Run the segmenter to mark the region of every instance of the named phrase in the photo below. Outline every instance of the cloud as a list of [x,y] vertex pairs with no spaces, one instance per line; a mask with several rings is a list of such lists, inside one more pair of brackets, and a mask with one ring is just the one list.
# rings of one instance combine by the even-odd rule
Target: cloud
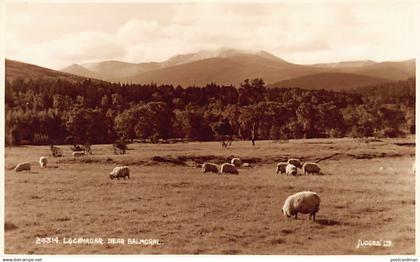
[[73,63],[78,63],[82,61],[117,59],[123,58],[126,52],[126,48],[111,38],[109,34],[105,34],[96,32],[80,32],[82,33],[73,34],[51,41],[33,44],[29,45],[23,42],[12,35],[8,39],[6,43],[6,54],[10,54],[12,58],[57,69],[61,68]]
[[[40,8],[35,4],[25,5],[25,17],[47,17],[50,19],[21,19],[23,14],[10,12],[7,17],[6,52],[7,57],[54,68],[60,68],[73,63],[78,63],[114,59],[131,62],[152,61],[161,61],[177,54],[224,47],[255,50],[264,50],[296,63],[310,63],[358,59],[395,60],[413,57],[417,42],[413,40],[416,13],[412,3],[408,2],[399,4],[389,2],[361,3],[288,4],[284,3],[259,4],[251,3],[215,3],[141,4],[119,5],[75,4],[73,9],[58,4]],[[76,24],[72,28],[69,21]],[[388,19],[391,13],[394,19]],[[80,19],[84,23],[75,23]],[[108,12],[112,9],[119,12]]]

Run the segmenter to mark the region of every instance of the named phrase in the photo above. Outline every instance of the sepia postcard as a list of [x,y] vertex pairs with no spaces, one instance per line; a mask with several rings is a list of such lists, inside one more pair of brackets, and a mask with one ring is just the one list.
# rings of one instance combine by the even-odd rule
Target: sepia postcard
[[84,255],[119,255],[118,259],[128,259],[132,255],[192,255],[197,258],[207,255],[245,255],[266,258],[272,255],[304,259],[338,259],[335,255],[367,256],[388,255],[380,261],[407,262],[416,261],[416,64],[419,2],[413,1],[374,1],[178,2],[135,2],[3,1],[2,6],[2,34],[4,62],[3,97],[4,164],[2,197],[4,201],[2,261],[38,261]]

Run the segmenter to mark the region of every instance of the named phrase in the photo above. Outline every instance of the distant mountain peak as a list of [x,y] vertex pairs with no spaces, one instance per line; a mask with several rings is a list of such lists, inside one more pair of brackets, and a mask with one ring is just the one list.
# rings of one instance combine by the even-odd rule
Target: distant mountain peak
[[77,75],[84,77],[93,78],[100,78],[98,75],[81,65],[77,64],[73,64],[69,66],[68,66],[59,70],[62,72],[64,72],[72,74]]
[[[169,84],[185,86],[200,86],[211,82],[219,84],[234,85],[240,84],[244,79],[263,78],[266,84],[278,83],[287,84],[295,83],[328,88],[335,86],[339,87],[360,84],[402,80],[415,76],[415,60],[379,62],[373,61],[369,59],[307,65],[302,65],[288,62],[264,50],[245,50],[226,47],[215,49],[204,49],[193,52],[176,55],[163,62],[131,63],[113,60],[91,63],[73,64],[62,71],[86,77],[101,79],[107,81],[126,83],[148,83]],[[286,83],[285,80],[293,80]]]
[[346,68],[344,67],[351,68],[356,68],[377,64],[377,62],[372,60],[367,59],[369,60],[360,60],[346,61],[331,63],[325,63],[315,64],[314,66],[322,67],[335,68]]
[[255,55],[260,57],[266,59],[279,62],[286,62],[286,61],[272,54],[262,50],[260,51],[251,51],[226,47],[215,49],[208,49],[200,50],[194,53],[189,53],[177,55],[170,58],[162,63],[165,67],[184,64],[201,60],[205,59],[216,58],[229,58],[237,56],[246,55]]

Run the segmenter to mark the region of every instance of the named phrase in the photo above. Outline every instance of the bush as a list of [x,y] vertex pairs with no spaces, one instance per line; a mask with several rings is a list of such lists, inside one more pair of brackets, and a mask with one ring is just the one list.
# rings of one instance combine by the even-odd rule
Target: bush
[[375,133],[375,136],[378,137],[383,138],[387,137],[391,138],[395,138],[404,136],[404,133],[402,132],[398,129],[389,127],[385,127],[387,128],[382,129]]
[[333,128],[329,130],[329,137],[332,138],[340,138],[344,137],[344,133],[340,130],[335,128]]

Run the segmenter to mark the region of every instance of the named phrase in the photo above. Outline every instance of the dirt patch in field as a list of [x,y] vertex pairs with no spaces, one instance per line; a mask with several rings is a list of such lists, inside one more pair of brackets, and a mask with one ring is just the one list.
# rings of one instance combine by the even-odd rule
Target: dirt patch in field
[[61,159],[56,162],[59,164],[75,164],[79,163],[92,164],[110,164],[125,165],[130,166],[141,165],[145,165],[147,162],[143,160],[134,160],[130,159],[120,160],[116,160],[112,158],[109,157],[105,158],[99,158],[101,157],[95,158],[91,158],[86,157],[86,158],[65,159]]
[[186,165],[185,161],[183,158],[179,157],[173,157],[169,155],[170,156],[163,156],[165,157],[157,156],[153,156],[151,159],[152,162],[147,163],[149,164],[153,164],[153,162],[164,163],[176,165]]
[[235,157],[239,157],[243,163],[248,163],[249,166],[253,166],[265,164],[271,164],[279,162],[285,162],[289,159],[293,158],[297,158],[304,162],[313,162],[318,163],[325,160],[361,159],[385,158],[390,157],[400,157],[405,154],[394,152],[377,152],[366,150],[359,152],[348,149],[344,151],[338,152],[325,153],[321,155],[304,155],[288,154],[274,155],[262,157],[258,157],[236,156],[232,155],[228,156],[218,155],[165,155],[164,156],[156,155],[147,159],[123,159],[108,157],[101,157],[97,156],[93,157],[88,156],[77,158],[66,158],[57,160],[57,164],[75,164],[79,163],[92,164],[108,164],[134,166],[151,166],[160,165],[181,166],[200,167],[204,162],[209,162],[217,164],[230,163],[231,159]]
[[316,220],[317,223],[321,225],[331,226],[336,225],[340,225],[340,222],[334,220],[328,219],[320,219]]
[[[317,158],[316,160],[312,160],[317,163],[318,163],[325,160],[333,160],[354,159],[366,159],[381,158],[396,157],[400,157],[404,156],[404,154],[391,152],[386,152],[388,153],[382,152],[362,153],[345,153],[337,152],[332,154]],[[305,161],[305,159],[302,160]]]
[[393,143],[398,146],[402,146],[415,147],[416,143],[415,142],[413,143]]

